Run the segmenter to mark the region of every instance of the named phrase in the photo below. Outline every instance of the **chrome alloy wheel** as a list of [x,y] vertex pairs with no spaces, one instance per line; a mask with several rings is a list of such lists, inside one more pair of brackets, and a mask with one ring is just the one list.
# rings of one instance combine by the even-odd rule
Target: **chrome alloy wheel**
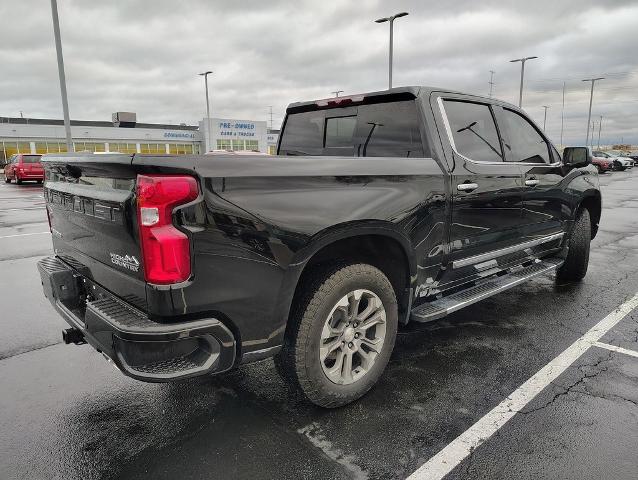
[[321,334],[319,355],[323,371],[329,380],[336,384],[346,385],[356,382],[368,372],[374,364],[377,356],[381,353],[385,341],[386,327],[386,311],[380,298],[374,293],[368,290],[359,289],[350,292],[342,297],[332,309],[326,320]]

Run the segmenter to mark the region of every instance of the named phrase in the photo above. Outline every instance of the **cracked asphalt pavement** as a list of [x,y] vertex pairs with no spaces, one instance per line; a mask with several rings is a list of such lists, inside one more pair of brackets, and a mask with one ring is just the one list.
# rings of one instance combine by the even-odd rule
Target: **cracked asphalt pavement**
[[[194,379],[174,384],[143,384],[123,376],[88,346],[62,345],[60,331],[66,326],[43,297],[35,263],[52,250],[41,187],[0,183],[0,369],[0,479],[197,478],[320,478],[325,479],[406,478],[613,310],[638,291],[638,170],[602,175],[603,211],[599,234],[593,242],[588,276],[577,285],[555,286],[553,276],[541,277],[433,323],[412,325],[401,330],[388,370],[376,387],[362,400],[338,410],[323,410],[307,403],[278,378],[271,360],[242,367],[222,376]],[[468,456],[446,478],[579,478],[633,479],[638,477],[638,358],[604,348],[592,347],[520,412]],[[601,339],[602,343],[638,352],[638,311],[632,311]]]

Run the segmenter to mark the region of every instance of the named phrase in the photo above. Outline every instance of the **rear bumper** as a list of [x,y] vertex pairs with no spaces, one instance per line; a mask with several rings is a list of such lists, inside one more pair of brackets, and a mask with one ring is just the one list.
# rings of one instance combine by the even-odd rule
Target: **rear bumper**
[[138,380],[150,382],[167,382],[200,375],[218,373],[230,369],[235,361],[236,341],[229,329],[217,319],[210,318],[177,323],[159,323],[151,320],[142,312],[127,304],[87,278],[56,257],[52,256],[41,260],[37,263],[45,295],[68,324],[82,333],[84,340],[106,356],[125,374]]
[[21,180],[44,180],[44,174],[43,172],[39,173],[32,173],[26,172],[20,173],[16,172],[15,174],[15,178]]

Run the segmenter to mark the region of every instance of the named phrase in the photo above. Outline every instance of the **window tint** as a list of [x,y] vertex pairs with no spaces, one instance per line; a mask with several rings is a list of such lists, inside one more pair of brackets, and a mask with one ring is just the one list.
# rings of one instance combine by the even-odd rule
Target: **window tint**
[[445,100],[444,107],[452,133],[456,149],[462,155],[472,160],[479,161],[502,161],[502,153],[494,120],[489,105],[459,101]]
[[357,121],[357,116],[347,116],[345,117],[335,117],[326,119],[326,130],[325,147],[353,147],[353,137]]
[[313,111],[289,115],[286,121],[281,142],[280,151],[281,155],[321,155],[323,148],[323,127],[325,115],[325,111]]
[[24,155],[22,158],[22,163],[39,163],[41,160],[41,156],[37,155]]
[[551,163],[548,145],[546,141],[531,123],[518,113],[507,109],[503,109],[503,139],[506,156],[506,161],[532,163]]
[[560,162],[561,160],[561,156],[557,149],[556,149],[554,145],[551,145],[552,151],[554,157],[553,161],[556,162]]
[[340,155],[406,157],[423,157],[429,154],[423,151],[415,100],[346,107],[293,114],[288,116],[281,139],[280,155]]
[[390,103],[359,106],[357,127],[355,135],[355,155],[360,156],[417,157],[423,157],[430,154],[423,151],[423,146],[419,129],[419,122],[417,114],[415,100]]

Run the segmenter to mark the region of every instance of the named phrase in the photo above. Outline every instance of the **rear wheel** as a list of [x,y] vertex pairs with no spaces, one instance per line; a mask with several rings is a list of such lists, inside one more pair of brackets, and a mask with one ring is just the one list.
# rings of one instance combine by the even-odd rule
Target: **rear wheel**
[[386,276],[379,269],[367,264],[352,264],[331,267],[317,271],[306,282],[293,307],[282,351],[275,358],[277,369],[284,378],[300,390],[312,402],[320,406],[331,408],[347,404],[363,396],[378,380],[387,365],[394,346],[398,321],[397,303],[393,288]]
[[9,179],[6,175],[5,177],[5,183],[11,183],[11,179]]
[[15,177],[15,183],[19,185],[22,184],[22,180],[17,177],[17,174]]
[[579,211],[569,240],[567,256],[563,264],[557,271],[556,282],[561,283],[572,282],[581,280],[586,274],[588,266],[590,249],[591,235],[591,227],[589,211],[585,208]]

